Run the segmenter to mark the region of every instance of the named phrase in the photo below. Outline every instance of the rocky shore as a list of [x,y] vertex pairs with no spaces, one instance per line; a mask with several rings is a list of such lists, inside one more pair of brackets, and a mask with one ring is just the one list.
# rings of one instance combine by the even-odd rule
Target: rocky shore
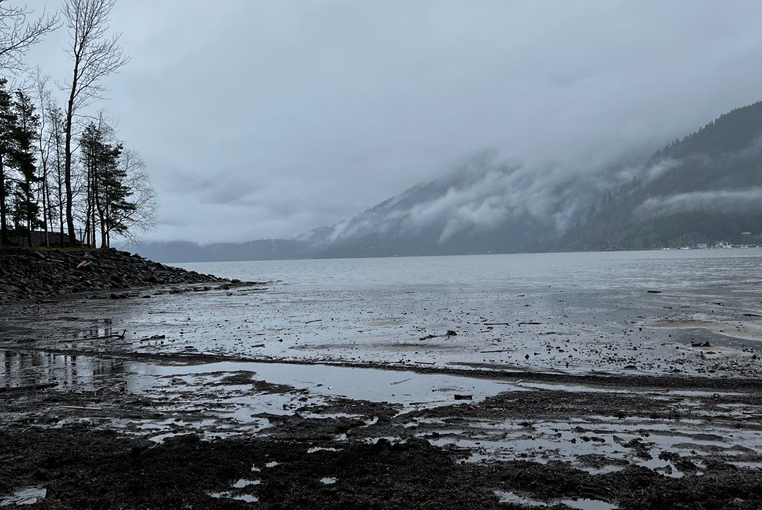
[[116,297],[124,297],[126,293],[133,289],[159,285],[231,283],[228,280],[168,266],[145,259],[139,255],[116,250],[0,248],[0,302],[46,298],[91,292]]

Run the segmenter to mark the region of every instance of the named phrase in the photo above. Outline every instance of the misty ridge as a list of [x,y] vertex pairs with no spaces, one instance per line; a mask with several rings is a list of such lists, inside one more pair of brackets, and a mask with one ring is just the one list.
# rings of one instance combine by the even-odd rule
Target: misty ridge
[[653,147],[638,147],[595,164],[580,162],[523,163],[487,149],[470,155],[442,177],[415,186],[344,221],[307,232],[296,238],[199,245],[188,241],[150,242],[139,247],[143,254],[167,262],[342,257],[407,256],[585,250],[674,248],[699,244],[761,242],[762,221],[762,102],[731,111],[698,130],[655,151]]

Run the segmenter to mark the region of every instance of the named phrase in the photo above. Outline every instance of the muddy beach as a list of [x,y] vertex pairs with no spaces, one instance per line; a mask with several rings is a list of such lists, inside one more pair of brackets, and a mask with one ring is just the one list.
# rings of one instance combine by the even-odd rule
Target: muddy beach
[[759,508],[762,504],[762,403],[759,281],[746,277],[740,282],[711,282],[691,287],[621,286],[604,293],[595,288],[491,289],[451,292],[429,287],[406,293],[394,288],[293,289],[287,283],[207,289],[186,285],[181,293],[166,287],[138,290],[126,300],[77,298],[3,303],[0,323],[0,506],[31,508],[578,508]]

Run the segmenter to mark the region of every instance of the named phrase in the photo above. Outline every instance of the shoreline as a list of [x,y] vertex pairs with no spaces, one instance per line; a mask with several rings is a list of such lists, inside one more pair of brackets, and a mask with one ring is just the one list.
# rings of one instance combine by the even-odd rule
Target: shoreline
[[698,331],[691,320],[711,314],[711,324],[759,324],[758,317],[744,317],[748,301],[668,292],[652,294],[624,291],[604,299],[631,307],[605,315],[588,292],[511,296],[504,308],[490,308],[492,294],[462,297],[453,311],[448,297],[429,292],[397,301],[393,293],[376,296],[361,290],[290,294],[283,285],[226,283],[179,284],[135,289],[127,300],[89,299],[87,295],[66,296],[59,303],[34,300],[0,302],[0,330],[0,444],[0,504],[33,503],[25,508],[98,508],[105,506],[181,508],[531,508],[542,504],[560,509],[757,508],[762,504],[762,389],[758,344],[724,336],[719,326]]
[[139,255],[114,249],[50,248],[41,249],[12,247],[0,247],[0,304],[50,299],[73,298],[84,296],[112,295],[116,298],[127,298],[130,293],[166,285],[216,284],[238,284],[242,282],[186,270],[151,261]]

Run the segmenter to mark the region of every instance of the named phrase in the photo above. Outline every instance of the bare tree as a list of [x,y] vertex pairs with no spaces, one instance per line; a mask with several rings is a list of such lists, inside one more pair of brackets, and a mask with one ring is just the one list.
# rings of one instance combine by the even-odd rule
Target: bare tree
[[22,59],[30,47],[40,41],[45,34],[56,29],[59,25],[57,16],[44,14],[36,19],[30,19],[32,12],[27,7],[11,6],[7,0],[0,0],[0,71],[21,71],[25,69]]
[[140,238],[140,232],[146,232],[156,228],[156,216],[158,207],[156,193],[145,170],[145,164],[138,153],[130,149],[125,149],[122,153],[119,161],[119,165],[126,175],[125,184],[130,190],[129,200],[134,204],[134,209],[122,211],[119,220],[125,228],[119,234],[131,242],[137,242]]
[[50,116],[48,107],[52,102],[50,91],[47,86],[48,76],[43,76],[38,67],[34,77],[40,126],[37,132],[38,168],[40,179],[40,187],[39,194],[42,204],[44,239],[45,246],[50,246],[49,235],[49,225],[53,225],[50,220],[52,211],[51,202],[51,192],[49,184],[49,176],[50,158],[53,142],[53,135],[48,125]]
[[[49,139],[48,162],[48,173],[51,182],[47,185],[51,191],[49,200],[50,210],[49,218],[51,231],[59,230],[59,243],[63,248],[64,242],[64,227],[66,202],[65,198],[64,159],[64,114],[61,108],[50,102],[45,109],[47,129],[46,139]],[[57,220],[55,227],[53,220]]]
[[67,86],[69,93],[64,119],[65,146],[64,175],[65,179],[67,227],[69,237],[72,241],[76,238],[73,215],[72,162],[73,120],[79,110],[93,101],[100,98],[105,90],[101,79],[114,73],[129,61],[119,44],[120,34],[108,37],[109,15],[117,0],[66,0],[63,11],[71,39],[67,52],[73,63],[73,70],[71,81]]

